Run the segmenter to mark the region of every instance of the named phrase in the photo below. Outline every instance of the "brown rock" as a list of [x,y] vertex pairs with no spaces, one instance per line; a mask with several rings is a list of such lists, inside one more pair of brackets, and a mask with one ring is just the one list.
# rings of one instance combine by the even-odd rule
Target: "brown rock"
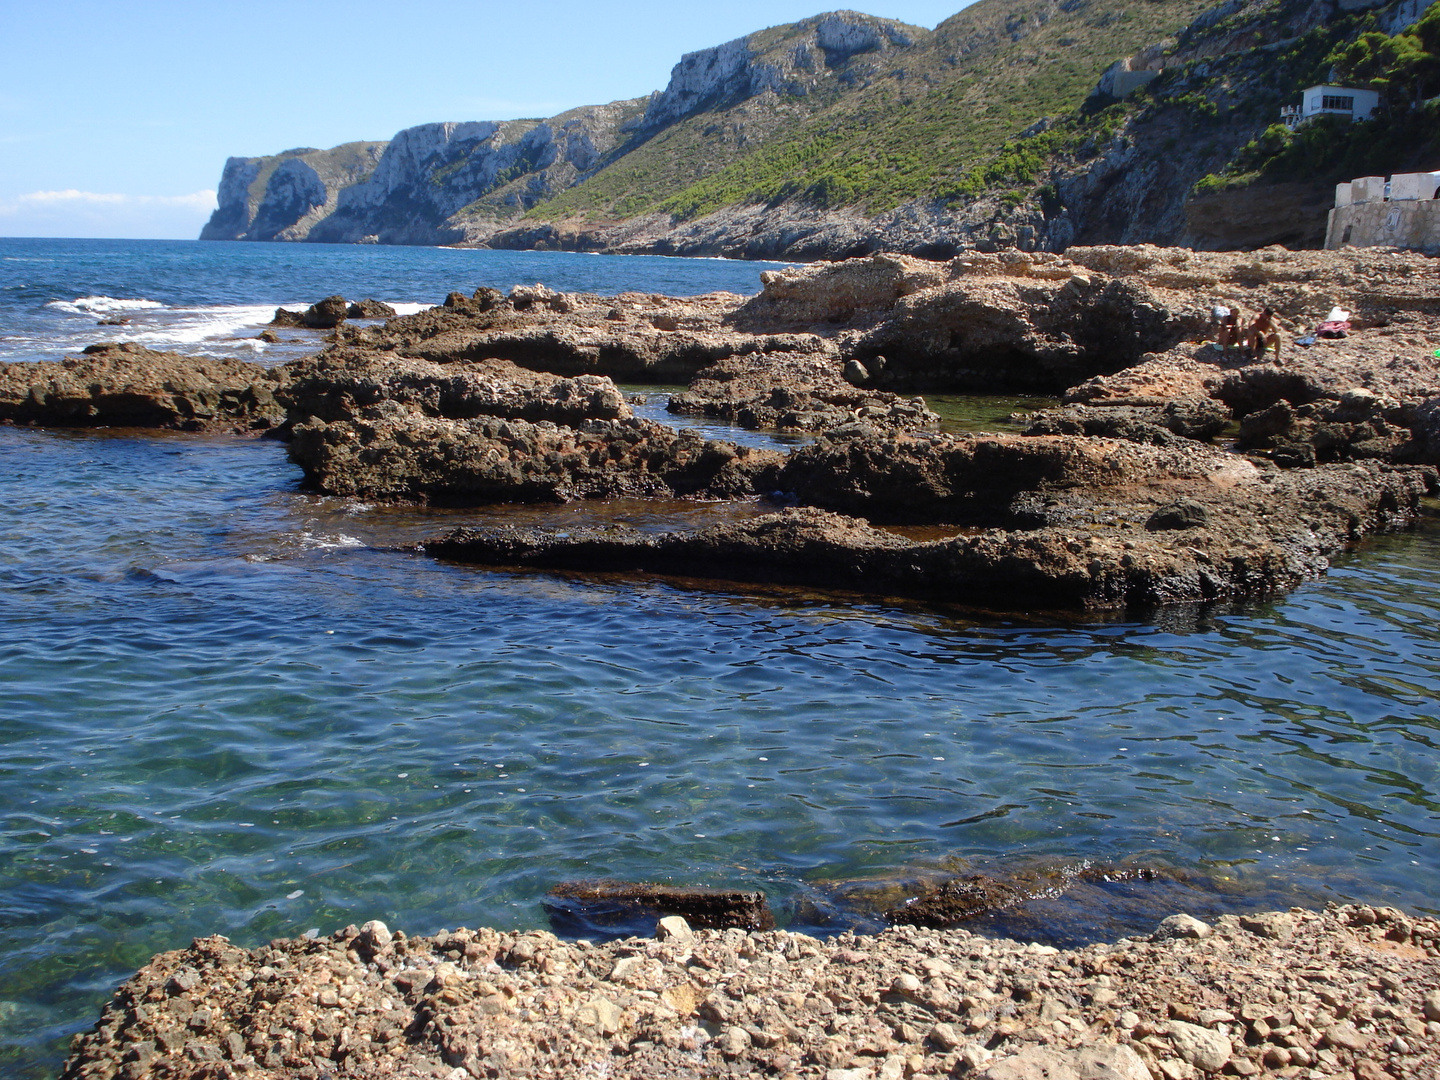
[[1347,1050],[1354,1052],[1362,1052],[1369,1046],[1371,1041],[1369,1037],[1361,1033],[1351,1022],[1341,1022],[1326,1028],[1323,1034],[1323,1044],[1328,1047]]
[[59,361],[0,365],[0,420],[22,424],[169,428],[187,430],[228,428],[261,429],[280,423],[283,415],[274,393],[283,387],[284,374],[247,362],[156,352],[132,343],[89,347],[81,357]]

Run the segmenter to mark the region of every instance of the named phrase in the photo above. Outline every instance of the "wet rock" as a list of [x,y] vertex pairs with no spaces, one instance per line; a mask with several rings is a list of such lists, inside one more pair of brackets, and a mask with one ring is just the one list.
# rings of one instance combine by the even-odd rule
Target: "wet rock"
[[553,923],[607,926],[640,924],[654,926],[660,916],[680,916],[687,927],[722,929],[734,927],[749,930],[773,929],[774,919],[763,892],[749,890],[728,890],[607,881],[580,881],[557,884],[546,894],[545,904]]
[[269,325],[275,327],[296,329],[304,327],[303,318],[303,312],[282,308],[277,308]]
[[1205,506],[1193,500],[1177,500],[1158,509],[1146,520],[1145,527],[1150,531],[1179,530],[1204,527],[1208,523],[1209,513]]
[[270,325],[281,327],[315,329],[333,329],[347,318],[349,306],[342,296],[334,295],[317,302],[301,313],[282,308],[277,309]]
[[0,419],[11,423],[85,427],[102,426],[168,428],[184,430],[221,429],[265,429],[283,421],[283,411],[274,396],[284,385],[284,374],[245,362],[150,351],[132,342],[88,347],[82,356],[55,362],[16,363],[0,366]]
[[[1104,464],[1119,446],[1136,455],[1162,452],[1133,444],[1056,445],[1015,471],[1006,457],[972,441],[956,451],[951,470],[920,471],[903,444],[873,455],[863,441],[857,454],[823,442],[794,454],[782,474],[786,485],[811,502],[832,501],[882,514],[918,509],[935,517],[991,514],[991,526],[936,540],[912,541],[854,518],[805,507],[703,530],[640,534],[617,530],[461,530],[424,542],[426,551],[441,557],[490,565],[656,573],[857,590],[873,594],[922,596],[929,600],[1100,608],[1270,593],[1318,572],[1361,531],[1411,519],[1431,479],[1422,471],[1345,465],[1285,474],[1261,474],[1217,451],[1215,481],[1201,469],[1193,490],[1209,499],[1210,526],[1181,548],[1168,531],[1148,532],[1133,521],[1145,465],[1132,472]],[[1072,483],[1042,489],[1052,493],[1040,504],[1006,489],[1038,486],[1038,478],[1071,476]],[[1174,476],[1157,471],[1154,480],[1169,494],[1179,486]],[[1072,452],[1090,449],[1097,471]],[[822,470],[816,464],[833,453],[836,462]],[[1034,524],[1030,530],[1014,528],[1016,520]],[[1037,439],[1014,439],[1038,450]],[[1138,499],[1147,518],[1154,506]]]
[[355,419],[326,423],[315,421],[294,426],[289,456],[304,469],[306,486],[335,495],[428,502],[447,505],[477,505],[490,502],[566,502],[574,499],[637,496],[733,498],[776,487],[782,455],[709,440],[643,420],[588,421],[577,429],[552,424],[490,418],[451,420],[420,415],[390,401],[361,410]]

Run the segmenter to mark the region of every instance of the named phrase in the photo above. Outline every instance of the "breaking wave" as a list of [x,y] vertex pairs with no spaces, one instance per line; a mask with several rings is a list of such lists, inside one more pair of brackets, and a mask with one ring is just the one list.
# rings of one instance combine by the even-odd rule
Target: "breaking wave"
[[141,298],[117,298],[106,296],[84,296],[71,301],[50,301],[46,307],[73,314],[96,314],[103,315],[131,311],[163,309],[166,305],[159,302]]

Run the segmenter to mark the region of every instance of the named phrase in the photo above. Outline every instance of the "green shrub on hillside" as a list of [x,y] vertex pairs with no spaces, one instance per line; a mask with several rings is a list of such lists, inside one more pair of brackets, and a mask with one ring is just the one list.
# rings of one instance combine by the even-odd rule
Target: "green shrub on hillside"
[[1355,40],[1338,46],[1327,58],[1344,82],[1381,91],[1391,106],[1418,105],[1428,97],[1427,91],[1440,83],[1440,3],[1433,3],[1413,29],[1391,36],[1372,30],[1363,33]]

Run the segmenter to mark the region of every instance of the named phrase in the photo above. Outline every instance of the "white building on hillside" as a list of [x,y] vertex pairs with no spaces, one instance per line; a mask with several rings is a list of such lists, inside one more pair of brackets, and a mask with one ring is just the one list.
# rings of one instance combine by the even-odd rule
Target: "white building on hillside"
[[1282,121],[1292,129],[1316,116],[1325,115],[1347,116],[1353,121],[1370,118],[1379,106],[1380,96],[1377,91],[1330,85],[1316,85],[1303,91],[1300,106],[1282,106],[1281,115]]

